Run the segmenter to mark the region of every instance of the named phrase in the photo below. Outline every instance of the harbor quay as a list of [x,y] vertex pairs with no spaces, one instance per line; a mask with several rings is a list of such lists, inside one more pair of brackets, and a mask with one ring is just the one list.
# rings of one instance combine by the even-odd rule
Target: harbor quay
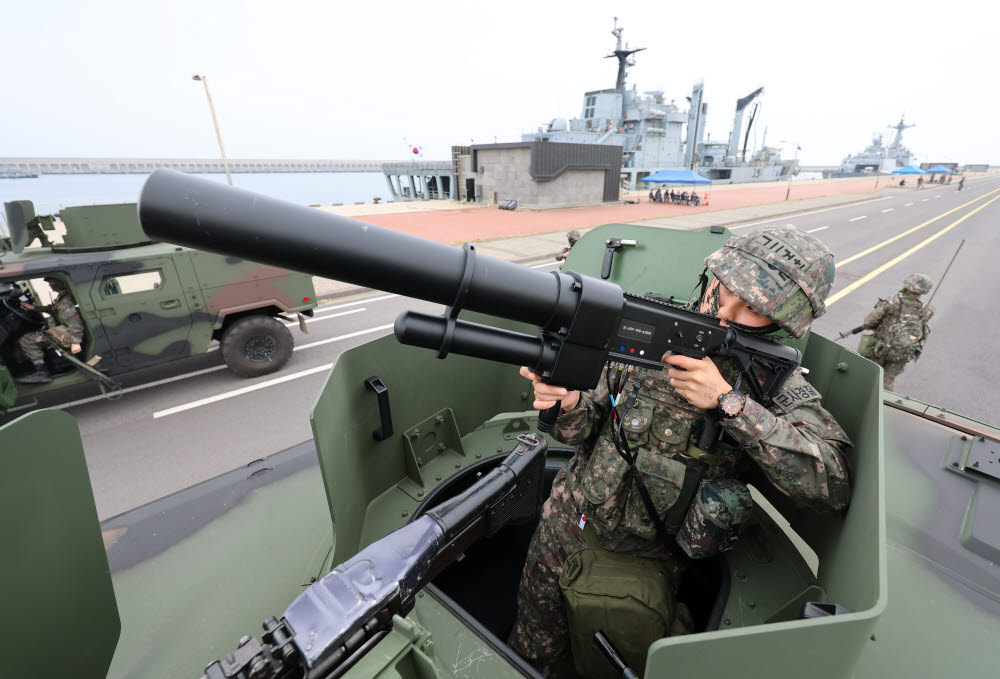
[[[876,189],[874,178],[816,180],[793,183],[789,200],[784,200],[789,186],[788,181],[714,186],[707,206],[694,207],[650,202],[642,192],[634,192],[638,203],[603,204],[560,209],[504,211],[496,207],[444,200],[392,202],[375,205],[325,206],[318,209],[451,245],[458,245],[466,241],[478,242],[478,252],[502,259],[522,263],[548,261],[566,246],[565,233],[571,229],[585,230],[602,224],[640,222],[664,228],[696,229],[714,225],[729,226],[877,199],[883,196],[919,190],[915,188],[891,186],[882,176]],[[331,299],[356,293],[360,288],[334,280],[313,278],[319,299]]]
[[[626,223],[661,217],[692,214],[778,203],[787,203],[788,212],[798,211],[799,200],[821,197],[859,194],[858,200],[876,190],[876,178],[794,181],[789,189],[789,182],[767,182],[698,188],[699,195],[707,195],[709,205],[691,206],[648,202],[648,190],[634,192],[628,199],[636,202],[620,202],[542,210],[527,210],[505,211],[493,206],[442,201],[421,204],[432,206],[447,206],[451,209],[406,210],[411,203],[392,203],[375,206],[369,205],[320,207],[325,210],[414,235],[449,244],[514,236],[524,236],[563,230],[586,228],[608,223]],[[889,187],[887,178],[880,178],[878,189]],[[785,201],[786,193],[790,193],[789,201]]]

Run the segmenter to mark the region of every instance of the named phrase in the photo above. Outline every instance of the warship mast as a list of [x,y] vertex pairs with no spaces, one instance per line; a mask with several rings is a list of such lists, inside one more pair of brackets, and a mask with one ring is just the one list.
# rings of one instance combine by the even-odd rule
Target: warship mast
[[613,53],[604,58],[610,58],[615,57],[618,61],[618,68],[616,84],[616,91],[623,94],[625,90],[626,71],[629,66],[635,66],[635,61],[628,58],[634,53],[645,50],[645,47],[636,48],[632,48],[626,43],[623,45],[622,39],[623,27],[617,27],[617,17],[614,17],[614,28],[611,33],[615,36],[617,40],[616,47]]
[[896,130],[896,134],[890,147],[897,147],[901,145],[902,134],[904,130],[915,126],[915,124],[904,124],[904,118],[905,114],[902,114],[899,123],[889,128]]

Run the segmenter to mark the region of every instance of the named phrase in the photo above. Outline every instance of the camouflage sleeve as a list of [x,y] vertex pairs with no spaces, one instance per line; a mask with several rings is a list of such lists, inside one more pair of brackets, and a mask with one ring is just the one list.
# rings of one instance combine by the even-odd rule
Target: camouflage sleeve
[[842,447],[850,445],[850,440],[828,411],[820,406],[817,393],[813,390],[817,398],[797,403],[787,412],[774,413],[749,398],[743,413],[732,420],[724,421],[722,426],[748,453],[779,491],[789,496],[799,504],[818,511],[843,510],[850,500],[850,481],[847,463]]
[[567,413],[563,413],[558,417],[552,432],[553,437],[568,445],[579,446],[583,444],[595,433],[599,431],[610,414],[610,401],[603,372],[601,380],[596,388],[581,394],[579,403],[575,409]]
[[66,326],[69,332],[71,343],[78,344],[82,342],[84,337],[84,325],[82,319],[73,299],[70,297],[64,297],[60,296],[54,303],[55,310],[58,323]]
[[923,328],[924,333],[923,338],[925,339],[929,336],[931,329],[929,325],[929,321],[934,314],[935,310],[932,306],[925,306],[922,316]]
[[863,321],[863,327],[867,329],[873,329],[878,326],[881,321],[891,309],[893,305],[893,300],[880,299],[873,310],[866,315]]

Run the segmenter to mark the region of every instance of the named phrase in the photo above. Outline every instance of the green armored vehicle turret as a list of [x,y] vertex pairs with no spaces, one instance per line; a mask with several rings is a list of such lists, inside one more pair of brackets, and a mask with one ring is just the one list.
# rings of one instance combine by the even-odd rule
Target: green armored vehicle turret
[[[683,307],[708,255],[731,235],[723,229],[686,232],[618,224],[596,227],[571,250],[564,273],[544,273],[478,255],[472,245],[457,251],[349,220],[324,217],[242,191],[192,184],[175,193],[169,181],[157,200],[142,203],[159,238],[176,223],[176,238],[245,257],[279,216],[295,226],[280,235],[292,243],[312,242],[301,268],[327,267],[360,284],[379,277],[389,291],[406,281],[413,295],[450,305],[442,318],[407,312],[396,321],[396,337],[382,337],[340,355],[310,412],[313,440],[98,524],[78,435],[67,413],[39,410],[0,429],[2,541],[11,557],[0,560],[0,580],[8,585],[0,636],[11,649],[5,669],[13,676],[287,677],[453,679],[540,676],[507,645],[518,586],[541,500],[575,451],[541,434],[527,384],[506,361],[517,359],[582,387],[594,365],[640,366],[646,340],[702,346],[711,355],[727,352],[778,372],[796,364],[850,438],[851,499],[845,512],[823,515],[796,506],[764,479],[751,481],[754,508],[732,549],[694,564],[675,595],[692,611],[693,633],[657,639],[631,668],[644,678],[740,676],[760,679],[991,676],[995,673],[994,639],[1000,623],[1000,535],[993,520],[1000,506],[999,429],[882,390],[879,367],[816,333],[784,345],[726,332],[723,344],[706,335],[719,329]],[[614,304],[628,310],[628,323],[612,324],[613,342],[593,342]],[[595,662],[585,676],[615,676],[619,666]],[[198,192],[197,213],[168,201]],[[601,630],[620,651],[629,644],[617,628]],[[201,228],[183,235],[194,216]],[[623,578],[622,599],[634,597]]]
[[[57,215],[36,215],[31,201],[14,201],[5,205],[10,237],[0,242],[0,412],[31,404],[36,394],[91,380],[110,392],[116,391],[115,375],[207,352],[215,339],[227,365],[239,376],[254,377],[281,369],[291,357],[294,341],[288,327],[297,315],[304,331],[303,314],[311,315],[317,301],[310,276],[234,258],[152,241],[140,229],[135,204],[67,207]],[[49,311],[48,320],[39,311]]]

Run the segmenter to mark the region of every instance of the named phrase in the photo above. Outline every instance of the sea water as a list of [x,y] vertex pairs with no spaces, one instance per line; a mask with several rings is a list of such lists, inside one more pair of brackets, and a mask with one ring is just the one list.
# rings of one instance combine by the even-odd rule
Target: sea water
[[[136,202],[142,185],[148,174],[82,174],[76,175],[44,174],[34,179],[0,179],[0,202],[15,200],[32,200],[37,214],[50,214],[68,206]],[[378,172],[338,173],[232,173],[233,185],[287,201],[307,205],[351,204],[357,202],[371,203],[376,196],[384,201],[391,200],[383,173]],[[223,172],[194,175],[226,184],[226,176]]]

